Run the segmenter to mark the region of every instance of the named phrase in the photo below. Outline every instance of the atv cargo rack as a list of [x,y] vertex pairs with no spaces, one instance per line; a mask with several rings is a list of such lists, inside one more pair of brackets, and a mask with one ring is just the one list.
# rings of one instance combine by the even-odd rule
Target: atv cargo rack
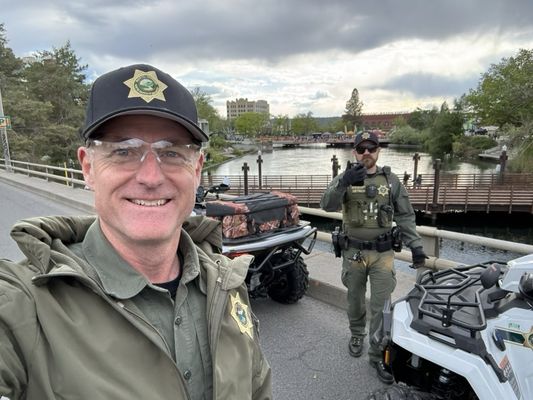
[[489,262],[449,269],[437,272],[429,271],[422,275],[412,291],[406,296],[413,314],[413,320],[410,326],[417,331],[438,341],[479,356],[494,369],[500,380],[504,381],[505,377],[493,358],[487,351],[485,344],[480,334],[486,327],[486,312],[492,313],[498,302],[488,301],[492,298],[501,299],[501,290],[495,286],[488,288],[484,288],[482,275],[485,270],[497,266],[498,275],[505,264],[499,261],[489,261]]

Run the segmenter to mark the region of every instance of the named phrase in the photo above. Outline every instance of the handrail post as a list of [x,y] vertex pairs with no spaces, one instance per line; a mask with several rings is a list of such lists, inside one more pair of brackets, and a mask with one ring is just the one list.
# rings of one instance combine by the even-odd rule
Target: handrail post
[[433,198],[433,205],[434,209],[436,209],[438,204],[438,197],[440,182],[440,178],[441,160],[439,159],[435,159],[433,166],[435,171],[434,173],[434,177]]
[[248,195],[249,194],[248,181],[248,172],[250,168],[249,167],[247,163],[248,162],[244,162],[242,169],[242,170],[244,174],[244,195]]
[[262,166],[261,166],[263,162],[261,155],[261,151],[259,149],[258,154],[257,162],[258,166],[258,187],[260,191],[262,188]]

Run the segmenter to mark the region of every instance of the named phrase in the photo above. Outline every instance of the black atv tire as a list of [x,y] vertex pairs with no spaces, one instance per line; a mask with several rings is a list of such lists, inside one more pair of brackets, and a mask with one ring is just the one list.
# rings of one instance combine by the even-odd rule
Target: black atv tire
[[395,384],[385,388],[377,390],[368,396],[366,400],[437,400],[437,397],[430,393],[420,391],[402,384]]
[[[306,265],[302,257],[299,256],[292,267],[286,269],[281,272],[277,272],[274,280],[267,289],[267,293],[272,300],[285,304],[293,304],[299,301],[305,294],[309,285],[309,273]],[[289,257],[285,254],[273,256],[280,258],[279,263],[286,262]],[[277,265],[276,260],[274,259],[271,261],[272,265]]]

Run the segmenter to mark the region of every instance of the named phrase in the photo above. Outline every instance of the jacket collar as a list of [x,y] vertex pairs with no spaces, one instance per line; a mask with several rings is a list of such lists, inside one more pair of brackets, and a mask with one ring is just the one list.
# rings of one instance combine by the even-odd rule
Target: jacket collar
[[[147,285],[156,290],[164,290],[150,283],[149,280],[129,265],[126,261],[122,259],[103,234],[97,219],[89,229],[83,243],[83,256],[94,269],[106,293],[118,299],[127,299],[138,295]],[[188,234],[182,230],[179,246],[179,250],[184,255],[182,269],[183,269],[181,281],[185,284],[192,281],[200,275],[200,268],[197,261],[196,250],[194,244]]]

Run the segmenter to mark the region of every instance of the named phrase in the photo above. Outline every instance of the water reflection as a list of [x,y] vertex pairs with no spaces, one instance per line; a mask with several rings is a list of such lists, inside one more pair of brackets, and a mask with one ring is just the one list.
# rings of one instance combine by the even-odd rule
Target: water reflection
[[[330,148],[321,143],[307,147],[295,148],[274,148],[272,152],[262,152],[262,173],[266,175],[330,175],[332,171],[332,156],[336,155],[342,170],[346,165],[347,161],[353,161],[352,148]],[[412,149],[389,147],[381,149],[378,165],[389,165],[397,175],[403,175],[404,171],[412,175],[414,168],[413,156],[417,151],[421,157],[418,163],[418,174],[430,174],[434,172],[432,159],[429,154]],[[241,175],[243,163],[246,162],[250,168],[249,174],[253,175],[258,174],[257,153],[253,153],[223,164],[211,170],[212,175]],[[444,160],[443,169],[458,173],[489,173],[494,170],[495,164],[488,162],[472,162],[450,161]]]

